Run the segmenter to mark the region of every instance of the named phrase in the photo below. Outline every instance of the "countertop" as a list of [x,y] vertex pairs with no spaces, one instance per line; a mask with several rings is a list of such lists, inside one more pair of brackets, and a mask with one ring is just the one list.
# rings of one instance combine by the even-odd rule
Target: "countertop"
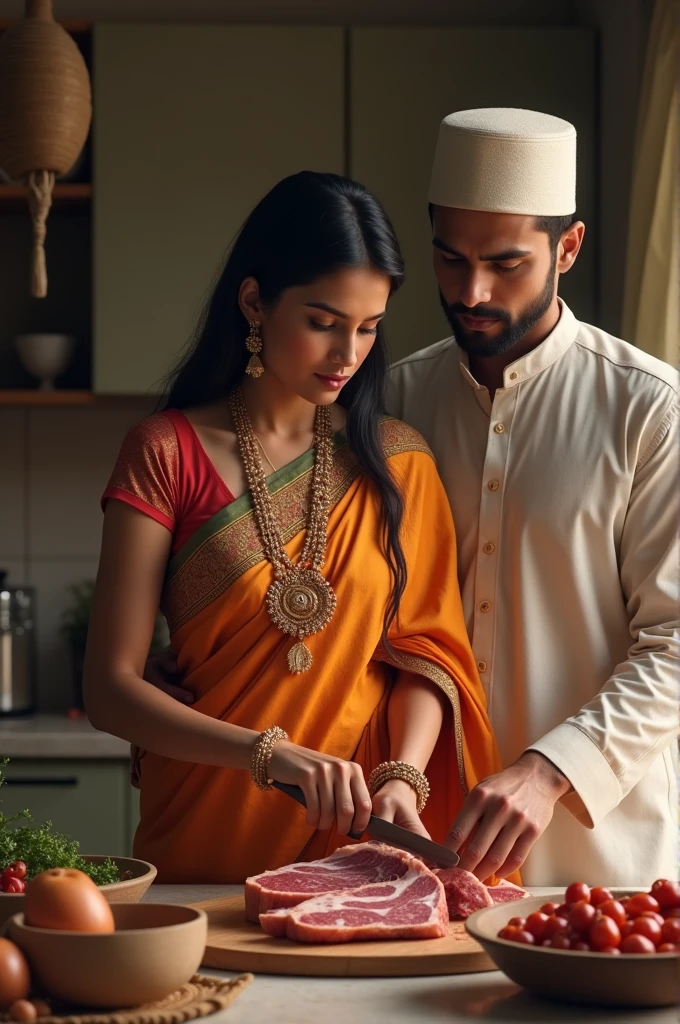
[[0,717],[0,758],[7,757],[14,759],[26,758],[87,759],[128,759],[130,747],[129,743],[117,737],[95,730],[86,718],[70,720],[66,715],[45,715],[38,714],[22,717]]
[[[543,1024],[592,1024],[607,1021],[611,1024],[678,1024],[678,1010],[673,1008],[642,1011],[608,1010],[553,1003],[532,996],[514,984],[500,971],[465,975],[415,978],[361,979],[329,979],[258,975],[230,1008],[206,1019],[211,1024],[382,1024],[445,1024],[470,1024],[479,1020],[504,1024],[511,1022],[539,1022]],[[155,902],[193,903],[221,896],[238,895],[241,886],[211,886],[159,885],[151,887],[144,899]],[[234,977],[229,973],[206,968],[203,973],[219,977]],[[532,889],[537,895],[554,890]]]

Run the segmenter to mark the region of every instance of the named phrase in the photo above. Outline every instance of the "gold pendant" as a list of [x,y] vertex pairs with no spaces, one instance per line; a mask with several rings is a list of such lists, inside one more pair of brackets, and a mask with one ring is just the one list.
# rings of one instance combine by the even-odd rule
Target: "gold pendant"
[[300,674],[307,671],[311,667],[313,660],[312,654],[303,641],[300,641],[292,647],[288,653],[287,658],[289,669],[293,674]]
[[264,372],[264,367],[258,355],[252,355],[246,367],[246,372],[250,377],[259,378]]
[[302,642],[302,638],[323,630],[333,617],[337,602],[335,592],[318,570],[294,567],[272,583],[267,592],[266,599],[267,610],[274,624],[284,632],[296,637],[299,641],[288,654],[289,668],[296,674],[307,670],[312,662],[311,653]]

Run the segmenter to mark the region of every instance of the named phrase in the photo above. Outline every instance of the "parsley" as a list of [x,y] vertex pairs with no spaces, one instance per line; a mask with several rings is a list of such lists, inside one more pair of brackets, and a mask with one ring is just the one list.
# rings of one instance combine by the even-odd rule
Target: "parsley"
[[[112,860],[108,859],[100,864],[93,864],[86,861],[79,855],[79,842],[52,830],[52,824],[48,821],[39,826],[19,823],[33,821],[30,812],[25,809],[12,816],[6,816],[0,810],[0,871],[15,860],[23,860],[27,866],[27,878],[53,867],[77,868],[90,876],[98,886],[120,880],[119,870]],[[6,782],[2,769],[10,760],[0,761],[0,787]]]

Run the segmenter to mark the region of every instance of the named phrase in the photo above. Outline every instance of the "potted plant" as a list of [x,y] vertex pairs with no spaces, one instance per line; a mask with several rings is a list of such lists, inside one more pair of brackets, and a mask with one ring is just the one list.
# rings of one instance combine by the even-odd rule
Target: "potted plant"
[[[61,615],[60,632],[69,649],[74,683],[75,707],[82,711],[84,707],[82,688],[83,665],[95,584],[94,580],[84,580],[68,587],[67,591],[71,596],[71,602]],[[168,639],[167,628],[164,617],[159,613],[156,619],[150,650],[152,654],[163,650],[167,645]]]

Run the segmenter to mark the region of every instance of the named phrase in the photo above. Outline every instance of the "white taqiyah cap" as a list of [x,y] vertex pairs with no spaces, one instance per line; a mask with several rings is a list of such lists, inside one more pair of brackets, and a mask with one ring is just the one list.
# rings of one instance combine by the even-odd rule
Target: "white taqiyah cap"
[[483,108],[456,112],[445,117],[440,126],[429,192],[429,202],[436,205],[474,210],[543,216],[561,216],[576,212],[576,130],[571,123],[554,116],[534,111],[514,108]]

